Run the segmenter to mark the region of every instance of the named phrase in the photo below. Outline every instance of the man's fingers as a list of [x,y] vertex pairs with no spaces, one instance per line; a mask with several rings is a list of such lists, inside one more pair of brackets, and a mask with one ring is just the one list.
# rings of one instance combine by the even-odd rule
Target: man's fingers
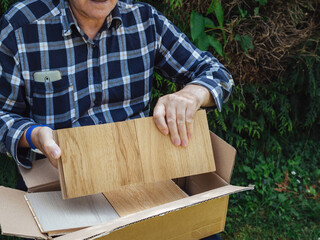
[[167,135],[169,134],[169,130],[167,125],[165,117],[166,117],[166,112],[165,105],[159,101],[158,102],[155,107],[154,110],[153,116],[155,124],[162,134]]
[[156,125],[162,133],[166,135],[169,133],[173,144],[177,146],[181,146],[186,147],[188,144],[190,139],[193,134],[193,123],[194,115],[198,108],[197,101],[188,95],[183,94],[178,92],[173,94],[166,95],[160,98],[154,110],[154,120]]
[[189,141],[192,136],[193,134],[193,128],[194,116],[197,110],[198,109],[194,109],[188,108],[186,112],[186,118],[185,123],[186,121],[187,137]]
[[180,145],[184,147],[186,147],[188,144],[187,128],[186,125],[186,111],[185,106],[181,105],[180,107],[179,105],[176,111],[177,113],[177,122],[176,122],[180,138],[181,142]]
[[172,108],[168,107],[166,110],[166,119],[169,130],[172,143],[176,146],[180,146],[181,145],[181,141],[178,130],[177,124],[177,120],[176,109],[171,107]]

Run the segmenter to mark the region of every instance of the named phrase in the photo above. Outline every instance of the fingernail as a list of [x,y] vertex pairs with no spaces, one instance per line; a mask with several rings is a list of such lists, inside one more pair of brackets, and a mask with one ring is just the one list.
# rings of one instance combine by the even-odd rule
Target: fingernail
[[168,133],[168,130],[162,130],[162,132],[164,135],[168,135],[169,131]]
[[57,157],[58,159],[59,154],[60,153],[56,150],[53,150],[52,153],[52,157],[56,159]]
[[185,140],[182,140],[181,145],[182,147],[186,147],[188,144],[189,143]]
[[174,143],[175,146],[179,146],[180,144],[180,140],[179,139],[175,139],[173,143]]

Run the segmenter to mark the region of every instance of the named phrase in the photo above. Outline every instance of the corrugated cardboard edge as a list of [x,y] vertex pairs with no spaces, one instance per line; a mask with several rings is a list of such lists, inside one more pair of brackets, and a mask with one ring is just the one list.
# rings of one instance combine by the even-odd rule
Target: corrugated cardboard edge
[[47,236],[41,233],[30,211],[24,198],[25,192],[1,186],[0,187],[0,221],[1,233],[5,235],[12,236],[28,238],[47,239]]
[[236,153],[236,149],[230,145],[222,139],[210,131],[211,142],[215,161],[216,169],[216,173],[221,177],[228,183],[230,184],[231,179],[233,170],[234,168]]
[[102,236],[107,235],[112,232],[120,229],[132,224],[158,216],[161,216],[171,212],[181,210],[179,209],[190,207],[208,201],[212,199],[218,198],[235,193],[241,192],[255,189],[251,186],[247,187],[241,187],[230,185],[229,185],[202,193],[169,203],[153,208],[149,209],[117,219],[111,222],[92,227],[87,228],[55,239],[60,240],[93,239]]

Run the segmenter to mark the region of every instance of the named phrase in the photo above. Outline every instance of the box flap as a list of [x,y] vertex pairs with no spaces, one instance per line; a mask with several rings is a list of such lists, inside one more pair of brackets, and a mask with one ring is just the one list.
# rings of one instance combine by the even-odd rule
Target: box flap
[[216,165],[216,173],[221,177],[228,183],[230,183],[234,165],[235,161],[236,151],[236,149],[234,148],[226,142],[216,135],[214,133],[210,132],[211,141],[214,154],[215,163]]
[[47,237],[41,233],[32,215],[24,198],[25,192],[13,189],[0,186],[0,221],[1,231],[3,235],[22,237],[28,238],[47,239]]
[[162,205],[133,214],[118,219],[111,222],[88,228],[56,238],[58,240],[88,239],[94,238],[101,235],[106,235],[113,231],[126,226],[134,223],[140,221],[160,215],[163,215],[167,213],[191,206],[205,202],[211,199],[217,198],[234,193],[253,189],[253,187],[241,187],[228,185],[223,187],[206,192],[202,193]]
[[20,166],[19,167],[20,172],[24,180],[29,192],[53,191],[57,191],[60,190],[59,174],[58,169],[57,169],[51,165],[50,161],[46,158],[45,159],[41,159],[33,162],[32,164],[32,168],[30,169],[26,169]]
[[197,194],[201,193],[222,187],[227,185],[229,184],[216,173],[214,172],[209,172],[211,173],[207,173],[199,175],[191,176],[186,178],[186,190],[187,194],[191,196]]

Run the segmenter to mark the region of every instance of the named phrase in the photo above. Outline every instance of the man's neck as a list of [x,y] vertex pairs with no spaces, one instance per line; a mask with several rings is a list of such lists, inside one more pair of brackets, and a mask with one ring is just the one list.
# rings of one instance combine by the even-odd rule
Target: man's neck
[[81,29],[89,38],[89,39],[93,40],[97,34],[104,23],[105,21],[105,19],[95,19],[87,18],[86,16],[82,15],[76,11],[73,10],[71,5],[71,10],[72,8],[74,16],[76,19],[78,24]]

